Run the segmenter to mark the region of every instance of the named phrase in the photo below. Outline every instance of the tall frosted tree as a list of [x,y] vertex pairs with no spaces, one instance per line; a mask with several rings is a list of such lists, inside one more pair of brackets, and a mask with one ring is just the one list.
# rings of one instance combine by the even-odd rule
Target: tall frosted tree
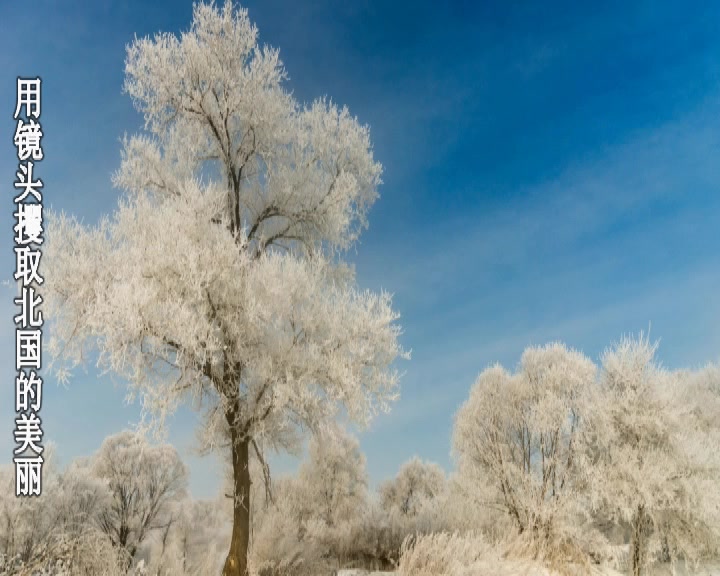
[[717,488],[720,477],[717,422],[718,396],[712,368],[698,373],[671,373],[661,367],[655,357],[657,346],[642,334],[638,338],[624,337],[603,354],[601,375],[602,401],[594,415],[595,425],[600,431],[596,436],[596,472],[592,477],[594,504],[619,524],[628,526],[631,532],[630,551],[631,574],[641,576],[654,560],[669,556],[672,561],[679,558],[695,562],[709,552],[716,553],[720,539],[720,501]]
[[316,428],[340,408],[356,422],[364,423],[396,397],[398,375],[392,364],[398,356],[406,357],[398,342],[399,331],[389,295],[357,290],[352,269],[341,258],[367,224],[367,212],[376,199],[382,168],[373,158],[368,129],[326,99],[300,106],[283,86],[286,77],[277,50],[258,45],[258,34],[246,11],[227,2],[222,9],[210,4],[195,4],[192,27],[178,37],[167,33],[133,41],[127,51],[125,88],[145,119],[145,133],[125,140],[121,166],[113,182],[124,191],[116,214],[89,228],[62,214],[49,219],[45,255],[46,305],[55,325],[48,346],[61,378],[86,357],[89,346],[97,349],[99,365],[128,379],[131,397],[139,396],[149,421],[161,427],[165,418],[184,399],[204,412],[203,439],[207,448],[226,448],[232,457],[234,505],[232,539],[223,574],[246,575],[249,531],[250,452],[294,447],[303,430]]

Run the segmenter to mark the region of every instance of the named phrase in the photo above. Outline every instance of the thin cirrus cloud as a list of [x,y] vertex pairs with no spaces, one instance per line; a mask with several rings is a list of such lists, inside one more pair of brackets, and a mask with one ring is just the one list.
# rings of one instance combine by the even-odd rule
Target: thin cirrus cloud
[[[559,178],[527,190],[509,205],[469,219],[458,219],[419,250],[412,240],[377,257],[386,263],[374,269],[369,261],[359,277],[396,294],[396,302],[404,316],[405,338],[414,353],[402,383],[402,398],[389,417],[381,418],[365,439],[367,453],[384,452],[383,460],[392,463],[412,456],[403,442],[387,443],[387,437],[398,437],[412,429],[422,454],[449,467],[449,444],[453,413],[466,396],[477,373],[497,360],[512,369],[525,347],[561,339],[597,360],[603,349],[624,334],[650,329],[651,337],[661,339],[659,358],[671,368],[694,367],[720,359],[720,336],[714,321],[720,313],[719,209],[720,167],[716,160],[720,151],[720,134],[707,120],[720,112],[718,98],[710,98],[685,118],[639,134],[581,165],[569,167]],[[390,260],[403,264],[389,267]]]
[[[675,267],[685,267],[714,256],[719,242],[715,231],[719,222],[717,188],[720,183],[720,165],[715,161],[720,151],[720,133],[707,121],[720,111],[718,99],[711,99],[685,118],[638,135],[582,164],[568,167],[560,177],[522,191],[504,205],[483,212],[449,218],[429,233],[418,229],[414,235],[376,251],[375,246],[358,256],[361,279],[395,292],[408,309],[443,304],[449,293],[477,290],[475,296],[482,300],[498,281],[506,280],[513,290],[530,292],[545,283],[568,284],[556,281],[556,274],[582,278],[622,272],[631,277],[646,273],[653,262],[659,265],[656,273],[672,275]],[[602,282],[588,284],[586,292],[604,291],[608,297],[625,288],[622,281],[611,287]],[[422,236],[427,237],[420,250],[417,246]],[[677,265],[665,271],[664,262]],[[530,276],[534,286],[526,285]]]

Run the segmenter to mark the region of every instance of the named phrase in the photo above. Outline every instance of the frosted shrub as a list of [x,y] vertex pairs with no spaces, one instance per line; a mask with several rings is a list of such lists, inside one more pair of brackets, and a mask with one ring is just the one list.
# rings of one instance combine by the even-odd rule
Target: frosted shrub
[[319,545],[322,551],[336,559],[340,567],[376,570],[391,568],[396,564],[402,540],[406,534],[405,527],[398,516],[388,518],[387,513],[375,504],[371,504],[354,518],[333,528],[314,522],[309,525],[308,536]]
[[125,551],[114,546],[104,534],[96,529],[90,528],[72,536],[61,534],[46,540],[43,545],[37,548],[33,557],[16,570],[8,573],[17,576],[126,576],[129,559]]
[[302,499],[302,491],[297,478],[280,478],[273,482],[274,502],[263,511],[261,516],[255,520],[249,560],[253,573],[268,576],[285,574],[301,576],[313,574],[328,563],[321,561],[322,553],[317,542],[307,536],[308,529],[305,515],[307,508]]
[[403,576],[544,576],[550,573],[539,564],[525,560],[507,559],[494,547],[484,539],[471,533],[465,535],[442,533],[408,538],[403,544],[397,573]]
[[299,539],[296,526],[288,526],[279,513],[270,514],[259,532],[255,533],[252,544],[250,558],[251,571],[259,576],[307,576],[318,575],[329,570],[334,563],[322,558],[322,554],[316,543],[310,539]]
[[219,574],[222,569],[223,550],[229,542],[231,524],[226,517],[219,501],[192,500],[187,498],[175,503],[167,515],[165,525],[152,533],[136,556],[140,561],[144,561],[147,570],[151,576],[202,576]]
[[43,467],[43,496],[28,498],[19,498],[15,496],[15,472],[12,466],[0,466],[0,552],[11,558],[15,558],[19,561],[26,562],[36,556],[56,530],[63,519],[63,510],[58,507],[58,476],[56,468],[54,446],[50,443],[45,449],[43,455],[45,459]]
[[113,545],[109,538],[97,530],[89,530],[84,532],[75,540],[71,542],[70,567],[70,576],[125,576],[127,564],[129,560],[125,551]]

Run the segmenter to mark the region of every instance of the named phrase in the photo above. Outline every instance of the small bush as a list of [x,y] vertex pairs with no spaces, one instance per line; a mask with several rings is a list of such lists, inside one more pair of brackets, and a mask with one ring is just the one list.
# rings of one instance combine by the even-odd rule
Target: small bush
[[470,533],[465,535],[444,533],[440,533],[406,539],[402,546],[398,572],[402,576],[545,576],[551,573],[538,563],[525,560],[505,558],[498,549],[476,534]]

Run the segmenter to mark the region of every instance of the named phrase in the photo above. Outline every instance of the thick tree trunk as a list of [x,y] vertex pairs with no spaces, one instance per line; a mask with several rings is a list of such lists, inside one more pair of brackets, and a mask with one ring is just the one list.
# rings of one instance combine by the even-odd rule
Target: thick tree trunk
[[248,576],[247,563],[250,529],[250,487],[251,481],[249,471],[249,439],[240,437],[235,426],[231,426],[231,435],[234,495],[233,522],[232,534],[229,552],[223,570],[223,576]]

